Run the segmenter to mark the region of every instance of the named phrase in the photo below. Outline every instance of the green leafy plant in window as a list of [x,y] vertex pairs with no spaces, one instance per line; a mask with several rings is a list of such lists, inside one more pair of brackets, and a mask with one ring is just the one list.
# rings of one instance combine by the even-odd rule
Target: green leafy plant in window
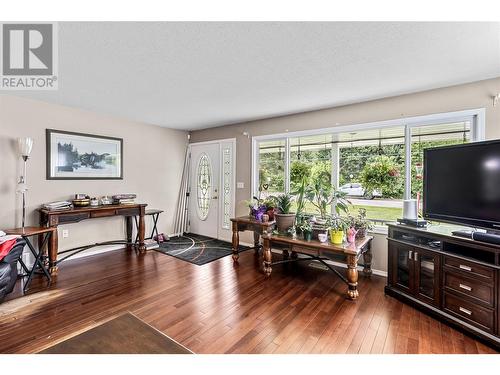
[[306,197],[317,210],[320,215],[321,219],[327,219],[329,216],[329,206],[333,204],[336,214],[344,213],[348,213],[349,202],[346,198],[346,194],[338,190],[332,188],[331,184],[326,185],[320,175],[319,177],[313,180],[311,185],[308,186],[305,193]]
[[391,157],[383,155],[378,155],[370,159],[362,170],[360,177],[363,186],[367,192],[379,191],[384,198],[396,198],[401,196],[403,188],[403,179],[398,165],[395,160]]

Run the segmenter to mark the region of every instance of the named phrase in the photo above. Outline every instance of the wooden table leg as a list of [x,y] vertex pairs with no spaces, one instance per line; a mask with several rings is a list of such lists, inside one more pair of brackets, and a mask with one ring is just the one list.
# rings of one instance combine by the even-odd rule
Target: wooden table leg
[[367,244],[367,248],[363,255],[364,266],[363,271],[364,275],[368,277],[372,275],[372,267],[371,269],[372,261],[372,256],[371,241]]
[[239,258],[239,250],[238,252],[239,246],[239,234],[238,225],[235,221],[232,224],[232,253],[233,251],[232,257],[234,262],[237,262]]
[[[42,247],[43,243],[43,236],[39,235],[40,236],[37,236],[38,243],[38,247],[39,251],[43,251],[44,256],[47,256],[44,260],[44,266],[48,269],[50,270],[49,262],[48,243],[44,250]],[[40,222],[40,227],[44,227],[48,226],[48,224],[43,215],[40,215],[40,219],[39,224]]]
[[254,245],[255,249],[254,250],[257,255],[259,254],[260,244],[260,233],[256,231],[253,232],[254,240]]
[[269,240],[266,235],[263,239],[263,265],[265,275],[269,277],[272,271],[272,254]]
[[126,236],[127,246],[127,250],[132,250],[133,244],[133,221],[133,217],[131,216],[126,216]]
[[138,248],[139,252],[144,252],[146,251],[145,242],[144,243],[145,237],[145,208],[141,207],[139,218],[139,226],[138,230],[139,240]]
[[283,249],[283,260],[288,260],[289,258],[289,253],[288,249]]
[[[58,268],[56,265],[57,260],[58,248],[58,231],[56,226],[55,229],[52,233],[49,240],[48,247],[49,267],[49,271],[51,275],[53,275],[57,274]],[[39,249],[40,252],[43,249]]]
[[357,288],[358,282],[357,255],[347,255],[347,267],[348,267],[347,271],[348,289],[347,294],[349,298],[353,300],[359,297],[359,293]]

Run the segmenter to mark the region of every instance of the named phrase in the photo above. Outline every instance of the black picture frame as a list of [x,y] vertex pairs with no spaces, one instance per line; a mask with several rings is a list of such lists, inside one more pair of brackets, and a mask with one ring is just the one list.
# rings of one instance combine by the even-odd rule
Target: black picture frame
[[[53,129],[46,129],[46,179],[49,180],[123,180],[123,138],[121,138],[84,133],[65,131]],[[70,137],[86,138],[99,140],[101,144],[103,140],[109,140],[111,145],[113,143],[119,146],[119,158],[114,159],[120,163],[116,167],[117,176],[100,176],[96,175],[92,176],[89,175],[83,176],[76,171],[66,171],[64,172],[56,171],[56,167],[53,159],[54,157],[54,151],[53,147],[54,139],[57,135],[64,136]],[[75,176],[67,175],[75,172]]]

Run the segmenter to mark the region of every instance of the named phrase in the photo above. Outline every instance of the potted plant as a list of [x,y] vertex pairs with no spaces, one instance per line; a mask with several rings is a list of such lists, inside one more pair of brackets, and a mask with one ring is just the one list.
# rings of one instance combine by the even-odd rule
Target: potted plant
[[346,199],[347,193],[341,191],[336,189],[332,189],[331,195],[332,199],[332,203],[334,206],[334,210],[338,216],[342,213],[347,214],[349,214],[349,209],[350,201]]
[[273,196],[268,196],[263,202],[263,204],[266,208],[266,212],[269,217],[270,222],[275,220],[275,197]]
[[294,226],[296,217],[296,214],[291,212],[292,201],[293,199],[290,194],[282,194],[275,197],[276,209],[274,216],[276,220],[276,224],[278,231],[282,233],[286,233],[289,228]]
[[364,238],[366,235],[367,231],[373,229],[373,225],[371,221],[370,220],[366,218],[366,209],[362,208],[360,208],[357,216],[352,218],[353,223],[353,227],[357,230],[356,237],[357,238]]
[[330,239],[332,244],[342,244],[344,240],[344,233],[349,227],[349,223],[346,219],[339,217],[341,216],[337,216],[333,218],[332,218],[329,223]]
[[304,216],[305,212],[306,195],[307,183],[307,178],[303,176],[301,183],[298,187],[296,191],[292,192],[296,197],[296,222],[299,223],[301,222]]
[[310,203],[318,210],[320,217],[315,220],[319,224],[325,224],[328,217],[328,206],[331,204],[333,199],[331,195],[331,185],[326,185],[321,177],[313,180],[311,185],[308,186],[305,191],[305,196]]
[[298,227],[302,233],[304,240],[309,241],[313,240],[312,239],[313,233],[313,228],[311,224],[307,219],[306,221],[302,222]]
[[401,175],[398,164],[393,157],[382,155],[377,155],[369,159],[363,168],[360,174],[360,179],[365,191],[365,196],[373,197],[373,192],[377,191],[385,198],[396,198],[402,193],[404,180]]
[[318,178],[306,189],[305,194],[306,198],[310,201],[312,205],[316,207],[320,215],[321,222],[326,222],[328,216],[329,206],[333,205],[336,213],[340,214],[341,212],[348,213],[349,209],[348,207],[350,202],[346,198],[346,193],[333,188],[331,184],[325,184],[324,179]]

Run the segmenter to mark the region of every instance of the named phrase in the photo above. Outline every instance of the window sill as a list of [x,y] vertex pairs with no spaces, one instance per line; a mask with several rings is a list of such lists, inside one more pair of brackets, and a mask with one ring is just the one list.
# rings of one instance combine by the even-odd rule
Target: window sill
[[377,225],[376,227],[375,225],[373,229],[368,232],[371,234],[376,234],[387,235],[388,233],[388,229],[387,225]]

